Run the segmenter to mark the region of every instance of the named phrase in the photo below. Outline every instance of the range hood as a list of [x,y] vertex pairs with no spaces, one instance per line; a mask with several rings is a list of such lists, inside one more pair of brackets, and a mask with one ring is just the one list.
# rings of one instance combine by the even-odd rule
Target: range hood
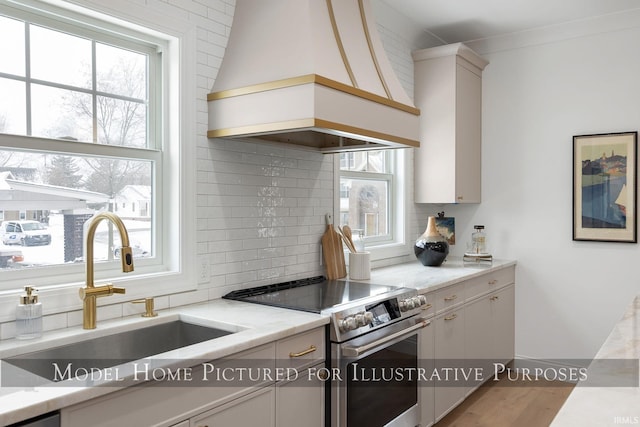
[[236,0],[234,19],[224,59],[208,100],[209,138],[248,138],[294,144],[327,153],[362,150],[419,146],[419,111],[404,91],[387,58],[379,38],[369,0]]

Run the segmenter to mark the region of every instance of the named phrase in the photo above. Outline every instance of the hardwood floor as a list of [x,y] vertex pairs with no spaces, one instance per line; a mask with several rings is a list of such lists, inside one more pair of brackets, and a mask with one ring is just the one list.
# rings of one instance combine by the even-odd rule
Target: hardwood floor
[[556,414],[572,390],[573,386],[559,382],[549,382],[542,386],[533,386],[525,381],[520,380],[510,381],[504,374],[498,382],[488,382],[469,396],[465,401],[437,423],[434,427],[548,427]]

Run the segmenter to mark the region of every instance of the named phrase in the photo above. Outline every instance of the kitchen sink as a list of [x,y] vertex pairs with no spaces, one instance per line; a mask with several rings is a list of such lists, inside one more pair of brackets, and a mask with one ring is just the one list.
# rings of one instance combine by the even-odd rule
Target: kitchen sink
[[3,361],[50,381],[57,382],[68,378],[63,375],[65,368],[71,364],[73,373],[84,373],[112,367],[214,339],[232,334],[232,332],[212,327],[198,325],[180,320],[176,320],[119,333],[86,340],[11,357]]

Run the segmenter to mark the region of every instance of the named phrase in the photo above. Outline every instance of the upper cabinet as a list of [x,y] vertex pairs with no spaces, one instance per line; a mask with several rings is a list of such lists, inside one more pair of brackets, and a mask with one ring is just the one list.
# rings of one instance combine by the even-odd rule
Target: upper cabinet
[[482,72],[488,62],[479,56],[464,44],[458,43],[413,52],[415,100],[416,106],[421,110],[420,129],[420,148],[414,150],[414,195],[416,203],[481,203],[481,119],[482,97]]

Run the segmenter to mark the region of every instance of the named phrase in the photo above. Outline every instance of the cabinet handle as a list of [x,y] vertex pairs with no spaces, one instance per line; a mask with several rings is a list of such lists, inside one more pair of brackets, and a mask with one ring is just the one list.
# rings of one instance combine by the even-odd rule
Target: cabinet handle
[[451,295],[453,296],[446,297],[445,296],[444,301],[452,301],[456,299],[457,297],[457,295]]
[[455,313],[454,313],[449,316],[445,317],[444,320],[447,321],[453,320],[457,318],[457,314]]
[[317,350],[317,347],[313,345],[312,345],[307,349],[297,353],[290,352],[289,357],[294,358],[303,356],[313,352]]
[[427,310],[431,308],[432,308],[432,304],[429,303],[425,305],[422,308],[422,310],[426,311]]
[[494,301],[499,299],[499,296],[495,295],[489,298],[491,299],[489,300]]
[[490,285],[494,285],[498,283],[498,280],[496,279],[492,279],[494,280],[491,280],[487,283]]
[[457,196],[457,200],[463,200],[463,196],[459,195],[461,196]]

